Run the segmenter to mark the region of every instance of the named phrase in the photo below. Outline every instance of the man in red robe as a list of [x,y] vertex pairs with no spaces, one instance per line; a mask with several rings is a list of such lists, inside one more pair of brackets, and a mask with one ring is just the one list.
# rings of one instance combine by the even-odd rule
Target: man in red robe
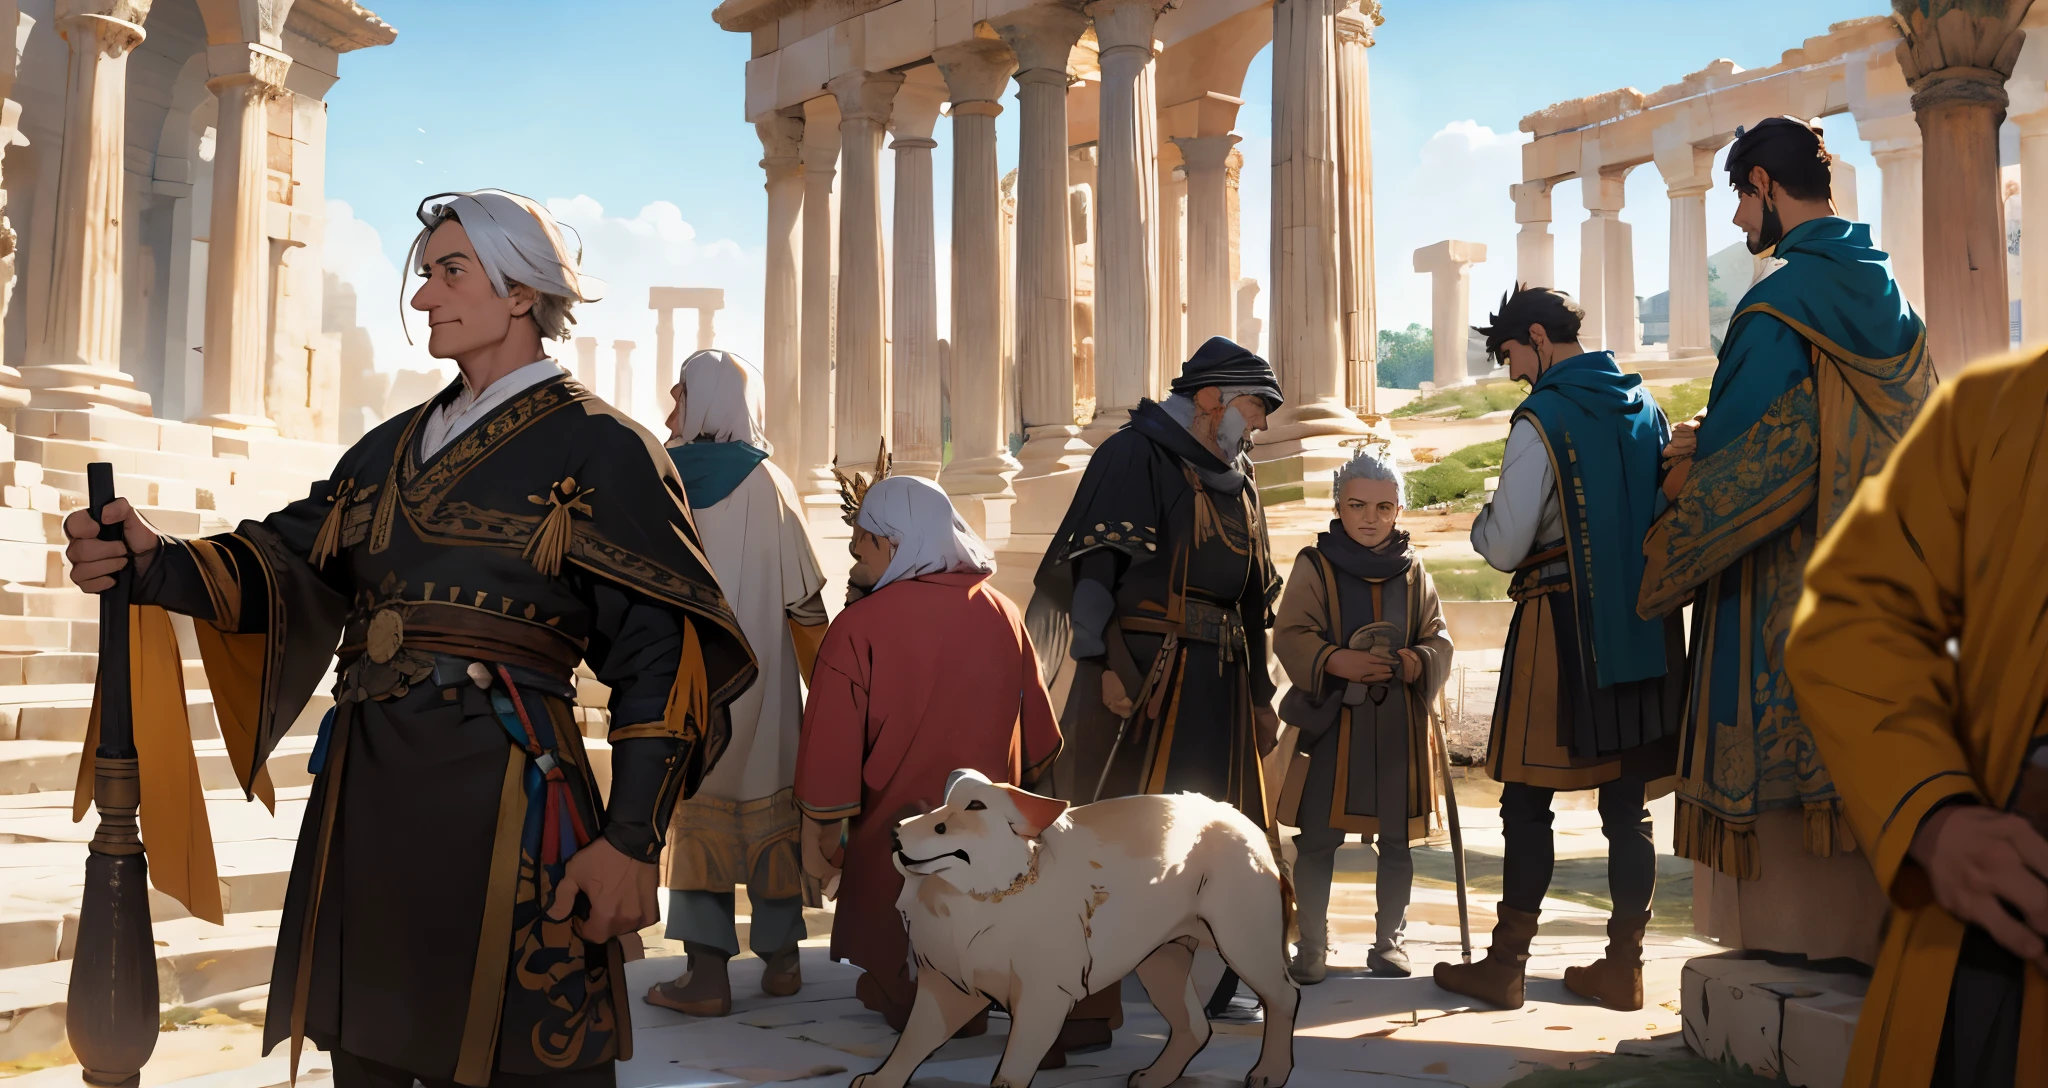
[[802,723],[795,779],[795,801],[805,815],[805,866],[829,888],[839,881],[830,955],[863,968],[855,995],[902,1031],[914,999],[907,933],[896,905],[903,878],[891,863],[897,823],[941,805],[950,771],[969,767],[996,781],[1029,786],[1050,766],[1061,747],[1060,733],[1019,608],[986,582],[995,565],[985,544],[959,519],[945,493],[927,480],[906,476],[883,478],[852,499],[852,590],[860,595],[832,621],[818,653]]

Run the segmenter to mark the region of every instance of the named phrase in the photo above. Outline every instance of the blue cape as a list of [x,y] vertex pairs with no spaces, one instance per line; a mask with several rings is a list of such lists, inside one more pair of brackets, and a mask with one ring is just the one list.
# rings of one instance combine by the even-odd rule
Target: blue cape
[[1641,376],[1620,371],[1611,352],[1598,350],[1558,362],[1538,378],[1516,415],[1532,419],[1542,434],[1556,473],[1583,645],[1590,649],[1599,688],[1664,675],[1667,670],[1662,620],[1642,620],[1635,607],[1644,569],[1643,540],[1658,510],[1660,455],[1671,433],[1661,410],[1641,386]]
[[[1751,286],[1741,300],[1721,350],[1709,397],[1709,413],[1698,431],[1698,457],[1705,457],[1746,433],[1781,396],[1812,374],[1807,344],[1800,331],[1760,306],[1798,323],[1842,353],[1867,360],[1908,360],[1925,326],[1899,290],[1886,253],[1873,247],[1868,225],[1830,216],[1805,222],[1786,232],[1773,253],[1788,264]],[[1905,423],[1918,408],[1902,397],[1883,396],[1874,410],[1880,418],[1910,408]],[[1897,377],[1911,376],[1918,366],[1901,365]]]
[[693,510],[709,507],[725,499],[768,454],[743,442],[710,442],[698,441],[667,449],[682,479],[688,503]]

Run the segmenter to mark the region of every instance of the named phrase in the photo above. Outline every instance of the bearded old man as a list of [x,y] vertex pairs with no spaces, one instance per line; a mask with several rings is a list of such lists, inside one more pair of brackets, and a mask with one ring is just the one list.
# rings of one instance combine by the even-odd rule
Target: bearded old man
[[667,838],[662,884],[668,891],[667,938],[684,942],[689,968],[680,979],[656,984],[647,1001],[695,1016],[724,1016],[732,1010],[728,960],[739,953],[735,887],[746,885],[750,910],[749,946],[764,962],[761,989],[770,996],[789,996],[800,990],[799,942],[806,936],[802,909],[819,903],[815,887],[805,888],[799,848],[800,818],[792,794],[802,705],[801,689],[825,632],[824,584],[792,483],[772,462],[762,423],[762,378],[750,364],[729,352],[702,349],[686,359],[673,394],[669,447],[714,573],[757,657],[761,675],[730,707],[732,735],[726,752],[693,798],[677,805]]
[[[1143,401],[1091,457],[1072,503],[1036,574],[1030,622],[1051,676],[1069,653],[1077,667],[1062,722],[1070,747],[1054,771],[1056,795],[1077,805],[1119,795],[1194,791],[1236,807],[1261,828],[1271,830],[1260,760],[1277,742],[1278,718],[1270,703],[1277,689],[1268,671],[1268,634],[1280,588],[1248,455],[1252,436],[1283,403],[1270,363],[1224,337],[1211,337],[1183,367],[1165,402]],[[1256,1004],[1231,1005],[1238,981],[1228,971],[1207,1005],[1211,1017],[1256,1020]],[[1106,1029],[1071,1027],[1069,1040],[1107,1043]],[[1120,1006],[1085,1019],[1119,1020]]]
[[[916,998],[908,940],[896,902],[904,881],[892,862],[895,825],[942,804],[950,772],[973,769],[997,782],[1027,785],[1042,776],[1060,751],[1060,736],[1034,651],[1014,603],[988,584],[994,559],[935,483],[899,475],[873,483],[859,476],[844,486],[854,565],[849,577],[857,596],[831,624],[820,648],[804,715],[795,776],[795,801],[809,821],[805,863],[827,887],[838,882],[831,955],[862,968],[855,995],[901,1032]],[[966,1030],[985,1029],[985,1016]]]
[[[319,736],[312,789],[287,890],[266,1017],[265,1048],[290,1040],[294,1069],[304,1037],[330,1054],[340,1088],[516,1084],[605,1088],[632,1047],[620,937],[657,920],[657,864],[672,805],[695,791],[726,745],[726,707],[755,680],[755,661],[709,567],[673,465],[653,436],[572,381],[541,345],[567,336],[572,304],[595,297],[547,211],[527,198],[486,190],[429,197],[406,264],[424,280],[410,304],[428,316],[431,354],[454,361],[462,376],[430,401],[379,426],[348,451],[305,499],[227,534],[184,540],[160,536],[123,501],[102,512],[125,539],[106,543],[83,510],[66,519],[74,581],[100,593],[132,555],[135,602],[192,615],[231,760],[246,790],[270,799],[264,761],[339,652],[336,711]],[[610,689],[610,787],[603,797],[573,717],[573,670],[584,660]],[[183,831],[212,869],[202,809]],[[143,651],[171,637],[167,620],[142,621]],[[144,811],[146,838],[175,835],[165,816]],[[176,691],[136,691],[137,706],[176,699]]]
[[1728,151],[1727,166],[1751,252],[1774,254],[1770,271],[1744,294],[1731,321],[1702,417],[1674,428],[1664,486],[1671,504],[1650,529],[1638,609],[1644,617],[1666,616],[1691,603],[1691,680],[1681,745],[1673,850],[1695,862],[1695,922],[1699,931],[1731,947],[1873,962],[1886,907],[1842,812],[1841,797],[1805,723],[1784,666],[1784,649],[1807,560],[1863,480],[1879,470],[1934,388],[1923,323],[1901,294],[1885,254],[1872,247],[1869,228],[1834,215],[1829,157],[1817,128],[1792,118],[1769,118],[1742,134]]

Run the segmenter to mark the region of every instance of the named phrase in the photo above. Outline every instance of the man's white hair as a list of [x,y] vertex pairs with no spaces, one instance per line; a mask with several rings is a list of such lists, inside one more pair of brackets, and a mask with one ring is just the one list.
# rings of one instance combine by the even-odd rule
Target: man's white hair
[[911,476],[887,476],[870,487],[863,497],[856,520],[857,527],[897,543],[891,563],[872,587],[876,591],[898,580],[929,574],[956,572],[992,573],[995,568],[994,557],[983,541],[961,519],[945,492],[928,480]]
[[1401,502],[1405,505],[1405,478],[1386,447],[1376,444],[1364,447],[1349,461],[1333,472],[1333,502],[1341,506],[1343,489],[1350,480],[1371,480],[1393,483]]
[[450,219],[460,222],[496,295],[506,298],[513,286],[528,286],[539,296],[530,312],[545,339],[566,339],[573,318],[570,311],[575,302],[596,302],[603,296],[604,284],[580,273],[581,247],[569,248],[556,221],[544,207],[529,198],[500,190],[484,190],[438,194],[423,202],[417,214],[423,225],[408,251],[405,267],[417,272],[423,263],[425,248],[433,230]]

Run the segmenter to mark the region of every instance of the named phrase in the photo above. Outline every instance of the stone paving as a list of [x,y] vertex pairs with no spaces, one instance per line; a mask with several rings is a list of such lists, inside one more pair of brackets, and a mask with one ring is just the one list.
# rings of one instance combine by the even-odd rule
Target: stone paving
[[[1428,981],[1429,965],[1459,957],[1450,853],[1440,846],[1421,850],[1409,938],[1418,976],[1407,980],[1371,979],[1362,972],[1372,928],[1374,866],[1371,851],[1355,844],[1344,848],[1332,909],[1335,969],[1326,983],[1306,989],[1296,1039],[1295,1088],[1431,1083],[1496,1088],[1535,1074],[1582,1069],[1606,1084],[1607,1074],[1679,1067],[1692,1060],[1679,1035],[1679,972],[1683,961],[1718,949],[1689,935],[1690,866],[1668,856],[1669,799],[1659,801],[1660,915],[1646,951],[1646,1009],[1613,1013],[1578,1001],[1558,981],[1565,966],[1597,959],[1604,942],[1604,843],[1590,807],[1561,807],[1558,816],[1558,870],[1531,965],[1528,1006],[1513,1012],[1468,1009]],[[750,955],[734,961],[735,1013],[721,1020],[697,1020],[635,1002],[635,1059],[620,1066],[619,1088],[731,1088],[777,1082],[840,1088],[881,1061],[895,1041],[886,1025],[852,998],[855,969],[828,960],[830,912],[813,912],[804,954],[805,990],[788,1000],[758,995],[759,961]],[[234,915],[224,928],[159,915],[165,1027],[142,1088],[270,1088],[287,1083],[283,1054],[258,1054],[275,908]],[[22,918],[74,902],[88,824],[72,825],[57,796],[46,794],[40,807],[23,798],[0,799],[0,857],[10,918]],[[0,1074],[14,1088],[71,1088],[82,1083],[62,1039],[62,1002],[67,962],[0,969]],[[1072,1056],[1067,1069],[1042,1073],[1034,1083],[1045,1088],[1116,1084],[1151,1061],[1166,1029],[1134,982],[1125,992],[1126,1024],[1109,1050]],[[209,799],[223,847],[223,881],[253,907],[274,893],[266,884],[244,881],[228,863],[237,851],[289,850],[303,789],[282,791],[277,817],[223,795]],[[1501,876],[1498,808],[1488,782],[1469,778],[1459,782],[1471,882],[1474,944],[1486,945]],[[919,1088],[988,1083],[1001,1051],[1007,1023],[997,1015],[987,1037],[951,1042],[919,1070]],[[1182,1084],[1218,1087],[1237,1083],[1257,1057],[1257,1037],[1220,1030]],[[660,938],[658,926],[647,931],[648,958],[628,966],[633,993],[681,972],[681,948]],[[317,1085],[330,1079],[324,1055],[308,1052],[300,1082]]]

